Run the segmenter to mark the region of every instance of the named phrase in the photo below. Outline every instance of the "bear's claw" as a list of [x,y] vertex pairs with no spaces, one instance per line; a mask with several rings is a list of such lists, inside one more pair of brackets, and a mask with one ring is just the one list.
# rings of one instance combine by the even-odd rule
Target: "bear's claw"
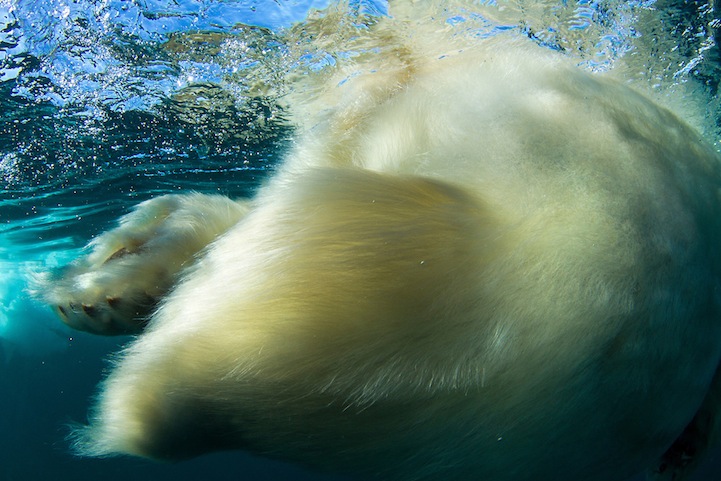
[[120,297],[107,296],[104,303],[95,304],[70,302],[66,304],[59,304],[55,306],[55,311],[64,323],[76,329],[104,335],[131,334],[141,331],[144,327],[147,319],[157,304],[159,299],[145,293],[133,302],[124,302]]
[[87,315],[92,318],[93,318],[97,317],[98,313],[96,308],[92,305],[82,304],[82,309],[86,315]]

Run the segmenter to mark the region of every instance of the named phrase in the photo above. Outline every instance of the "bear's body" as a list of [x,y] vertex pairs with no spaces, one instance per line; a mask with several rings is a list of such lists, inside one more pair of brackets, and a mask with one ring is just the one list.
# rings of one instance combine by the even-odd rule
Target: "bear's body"
[[[163,299],[142,335],[127,348],[104,384],[89,426],[77,432],[77,448],[88,455],[130,454],[171,460],[218,449],[241,448],[321,468],[389,479],[477,479],[499,481],[623,480],[655,462],[689,424],[705,397],[721,357],[719,164],[716,154],[671,113],[618,82],[580,72],[537,47],[495,46],[413,61],[391,73],[368,74],[349,81],[347,98],[326,112],[255,199],[222,209],[201,207],[219,198],[179,197],[177,210],[200,213],[214,241],[198,260],[172,242],[150,246],[155,227],[130,250],[112,246],[101,259],[78,261],[71,275],[86,279],[82,286],[69,280],[48,295],[72,325],[106,333],[132,326],[113,319],[112,278],[127,279],[131,262],[138,291],[147,291],[157,274],[142,271],[156,252],[177,253],[177,268],[163,275],[178,283]],[[124,225],[143,218],[142,212],[169,200],[162,198],[141,206]],[[147,222],[162,228],[165,216],[147,216]],[[98,275],[104,278],[102,291],[90,289]]]

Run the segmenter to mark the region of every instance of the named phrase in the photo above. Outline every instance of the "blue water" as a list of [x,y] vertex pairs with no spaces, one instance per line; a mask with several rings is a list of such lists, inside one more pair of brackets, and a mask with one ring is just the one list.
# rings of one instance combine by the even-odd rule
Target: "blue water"
[[[0,329],[0,480],[189,480],[338,479],[240,453],[221,453],[174,465],[156,464],[134,459],[92,460],[73,458],[64,439],[67,423],[84,420],[93,394],[108,367],[107,358],[129,339],[102,338],[70,330],[27,293],[33,273],[65,264],[79,253],[82,246],[137,202],[164,193],[191,190],[246,197],[270,174],[294,139],[295,131],[285,118],[282,102],[286,78],[331,69],[350,55],[339,42],[320,47],[298,27],[329,5],[327,0],[228,1],[100,0],[0,0]],[[647,83],[662,93],[687,89],[706,106],[706,136],[718,145],[718,110],[719,55],[713,38],[720,23],[712,7],[701,1],[594,1],[520,2],[547,7],[540,13],[532,8],[518,10],[515,2],[488,0],[437,7],[438,21],[474,42],[508,31],[519,32],[543,46],[577,56],[579,65],[590,70],[611,70],[623,59],[636,58],[637,71],[629,71],[629,79]],[[363,30],[390,11],[385,1],[357,0],[341,5],[345,28]],[[694,480],[721,479],[721,457],[714,457]]]

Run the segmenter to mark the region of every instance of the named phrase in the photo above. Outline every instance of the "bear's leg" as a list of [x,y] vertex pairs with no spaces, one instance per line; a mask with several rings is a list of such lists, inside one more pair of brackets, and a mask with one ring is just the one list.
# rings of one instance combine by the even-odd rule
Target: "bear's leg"
[[140,332],[160,299],[173,287],[182,271],[194,263],[201,251],[216,238],[238,222],[250,208],[249,202],[236,202],[226,197],[195,194],[183,195],[167,195],[143,202],[130,213],[121,218],[117,227],[100,235],[87,246],[88,253],[71,264],[56,278],[47,279],[42,282],[40,295],[50,304],[65,323],[73,328],[98,334],[113,335]]
[[718,443],[721,432],[721,367],[718,367],[707,394],[702,404],[694,417],[682,433],[663,455],[656,465],[648,474],[649,481],[682,481],[688,479],[695,470],[701,460],[705,459],[707,452]]

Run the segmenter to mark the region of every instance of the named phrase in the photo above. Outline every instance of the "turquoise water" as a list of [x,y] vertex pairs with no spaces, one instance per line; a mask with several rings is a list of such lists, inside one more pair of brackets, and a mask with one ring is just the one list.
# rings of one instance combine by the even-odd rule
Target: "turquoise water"
[[[142,480],[334,479],[240,453],[222,453],[175,465],[160,465],[137,460],[83,460],[71,456],[64,438],[68,422],[84,420],[95,388],[108,366],[107,358],[128,340],[100,338],[68,329],[27,293],[34,273],[65,264],[90,240],[136,203],[159,194],[189,190],[247,197],[270,174],[294,139],[295,131],[284,115],[283,99],[291,76],[319,74],[352,57],[343,40],[371,27],[375,20],[393,12],[384,1],[353,1],[339,6],[344,34],[321,43],[302,28],[307,19],[323,16],[329,1],[124,1],[0,0],[0,313],[0,481],[54,479],[93,480],[135,479]],[[718,146],[720,110],[718,106],[719,58],[714,36],[721,23],[711,3],[697,1],[607,1],[507,2],[491,1],[451,2],[434,7],[439,24],[471,42],[514,31],[545,47],[576,57],[580,66],[595,71],[622,69],[630,82],[647,85],[663,99],[689,106],[700,129]],[[695,481],[721,476],[713,458]]]

